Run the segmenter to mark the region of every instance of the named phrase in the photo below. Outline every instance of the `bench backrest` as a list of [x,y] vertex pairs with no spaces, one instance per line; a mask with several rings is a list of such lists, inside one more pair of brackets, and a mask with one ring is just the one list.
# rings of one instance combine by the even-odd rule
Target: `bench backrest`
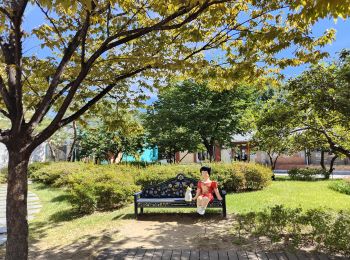
[[141,198],[177,198],[184,197],[187,187],[191,187],[192,189],[192,195],[195,197],[198,180],[186,177],[182,174],[178,174],[175,178],[171,179],[160,184],[148,187],[143,190],[142,191]]

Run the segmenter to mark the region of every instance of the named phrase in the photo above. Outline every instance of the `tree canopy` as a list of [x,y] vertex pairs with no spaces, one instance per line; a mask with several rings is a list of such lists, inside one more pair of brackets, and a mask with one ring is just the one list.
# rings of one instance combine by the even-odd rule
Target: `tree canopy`
[[195,151],[201,143],[207,150],[211,159],[213,155],[213,147],[217,144],[221,146],[230,145],[234,134],[241,133],[245,130],[244,117],[248,108],[254,104],[257,95],[254,95],[254,89],[246,86],[241,86],[231,90],[216,91],[212,90],[205,84],[200,84],[190,80],[174,84],[165,89],[159,94],[159,98],[155,103],[152,110],[148,111],[148,115],[146,119],[146,125],[152,141],[162,150],[161,145],[165,147],[169,147],[173,145],[174,152],[187,150]]

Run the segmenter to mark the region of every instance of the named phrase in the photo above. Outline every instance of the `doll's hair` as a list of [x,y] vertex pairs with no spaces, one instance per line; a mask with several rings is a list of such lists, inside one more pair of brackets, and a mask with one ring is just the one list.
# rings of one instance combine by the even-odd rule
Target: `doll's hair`
[[200,168],[200,172],[205,171],[207,171],[210,176],[211,172],[211,168],[207,166],[203,166]]

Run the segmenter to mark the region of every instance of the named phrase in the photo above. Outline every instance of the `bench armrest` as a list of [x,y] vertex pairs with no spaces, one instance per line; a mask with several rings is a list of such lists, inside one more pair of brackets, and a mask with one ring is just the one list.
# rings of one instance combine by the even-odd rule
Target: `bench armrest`
[[136,193],[135,192],[133,196],[136,198],[140,196],[142,192],[143,191],[140,191]]

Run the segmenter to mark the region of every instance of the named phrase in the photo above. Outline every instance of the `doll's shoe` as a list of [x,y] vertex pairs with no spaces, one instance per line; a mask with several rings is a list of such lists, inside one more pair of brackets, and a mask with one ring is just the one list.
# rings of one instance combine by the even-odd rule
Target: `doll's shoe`
[[204,215],[205,213],[205,208],[204,207],[200,207],[198,212],[200,215]]

